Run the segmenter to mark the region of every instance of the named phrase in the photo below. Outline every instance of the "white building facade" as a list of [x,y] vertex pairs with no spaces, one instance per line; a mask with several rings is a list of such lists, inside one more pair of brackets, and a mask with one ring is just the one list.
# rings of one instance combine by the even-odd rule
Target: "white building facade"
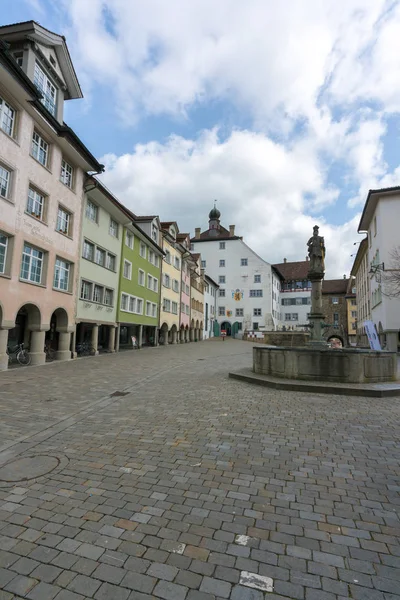
[[214,325],[216,320],[217,308],[217,301],[219,286],[211,277],[205,274],[204,301],[204,322],[203,339],[208,339],[214,336]]
[[364,324],[366,320],[371,320],[370,278],[368,273],[369,269],[368,244],[368,238],[364,238],[360,244],[353,265],[351,272],[351,276],[355,278],[356,304],[357,308],[356,339],[357,346],[369,346]]
[[378,190],[370,190],[363,211],[358,229],[359,233],[367,234],[369,272],[368,270],[371,314],[371,319],[374,323],[381,338],[381,342],[389,350],[397,352],[400,348],[400,297],[391,297],[387,281],[391,272],[399,270],[400,265],[393,264],[392,252],[400,246],[399,224],[400,220],[400,186]]
[[308,278],[309,260],[289,262],[285,258],[283,263],[273,265],[274,271],[280,280],[280,293],[278,298],[279,306],[279,328],[281,329],[301,331],[308,322],[308,315],[311,309],[311,283]]
[[225,330],[228,336],[233,335],[241,337],[243,330],[257,330],[261,329],[270,330],[276,329],[279,319],[274,319],[272,311],[277,309],[277,303],[273,306],[273,275],[271,265],[262,259],[235,234],[235,226],[231,224],[229,231],[220,224],[220,212],[215,208],[209,212],[209,228],[202,232],[200,228],[195,229],[195,237],[191,239],[192,251],[201,254],[202,267],[207,273],[219,286],[215,332]]

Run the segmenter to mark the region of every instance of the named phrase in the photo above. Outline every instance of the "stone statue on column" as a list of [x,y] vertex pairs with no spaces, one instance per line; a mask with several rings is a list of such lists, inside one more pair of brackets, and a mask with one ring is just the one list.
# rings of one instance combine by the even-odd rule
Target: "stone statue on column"
[[313,229],[313,236],[307,241],[309,260],[310,258],[309,271],[309,280],[317,279],[315,280],[323,279],[325,271],[325,256],[326,252],[325,248],[324,237],[319,235],[319,227],[315,225]]

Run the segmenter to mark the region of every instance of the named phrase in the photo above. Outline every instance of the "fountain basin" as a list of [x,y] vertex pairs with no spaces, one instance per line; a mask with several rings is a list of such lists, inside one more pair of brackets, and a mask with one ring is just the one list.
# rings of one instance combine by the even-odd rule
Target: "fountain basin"
[[352,348],[332,349],[328,348],[294,347],[255,346],[253,350],[253,373],[281,378],[314,381],[323,381],[343,383],[367,383],[394,382],[397,378],[397,352],[380,352]]

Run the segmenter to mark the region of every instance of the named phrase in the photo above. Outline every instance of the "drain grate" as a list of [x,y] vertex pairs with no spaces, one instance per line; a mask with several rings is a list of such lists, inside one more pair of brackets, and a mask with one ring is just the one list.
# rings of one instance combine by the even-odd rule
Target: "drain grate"
[[126,392],[116,391],[109,396],[111,397],[121,397],[125,396],[129,394],[129,392]]

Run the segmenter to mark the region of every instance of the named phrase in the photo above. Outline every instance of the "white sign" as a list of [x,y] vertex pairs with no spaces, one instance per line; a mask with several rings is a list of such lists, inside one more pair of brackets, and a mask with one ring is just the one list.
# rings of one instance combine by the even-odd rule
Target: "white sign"
[[366,321],[365,320],[364,325],[366,331],[370,346],[371,349],[376,351],[380,351],[382,350],[378,334],[377,335],[375,324],[371,321]]

